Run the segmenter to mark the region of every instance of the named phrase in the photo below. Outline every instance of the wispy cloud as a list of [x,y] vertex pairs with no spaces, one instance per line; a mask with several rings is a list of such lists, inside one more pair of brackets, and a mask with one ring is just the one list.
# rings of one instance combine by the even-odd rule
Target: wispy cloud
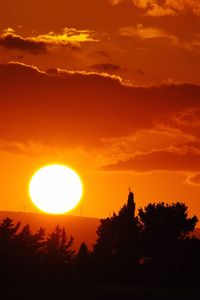
[[88,42],[97,42],[98,40],[94,38],[94,32],[89,30],[77,30],[73,28],[66,28],[60,33],[50,32],[46,34],[43,34],[35,36],[23,37],[18,34],[11,28],[7,28],[0,36],[0,46],[9,49],[16,49],[24,51],[28,51],[36,54],[44,52],[54,47],[66,46],[74,50],[79,48],[81,43]]
[[145,27],[141,24],[139,24],[135,27],[124,27],[119,30],[119,34],[123,36],[136,37],[137,37],[144,40],[147,39],[165,38],[169,39],[175,43],[176,41],[177,43],[177,37],[161,29],[157,28],[149,27]]
[[[143,10],[145,10],[145,14],[151,16],[158,17],[170,15],[173,16],[180,14],[191,12],[196,15],[200,15],[200,4],[199,0],[165,0],[161,1],[155,0],[129,0],[132,1],[135,6]],[[110,1],[112,5],[116,5],[119,3],[128,0],[110,0]]]
[[[174,153],[182,155],[183,153],[187,152],[189,147],[188,144],[193,143],[197,139],[191,134],[187,134],[178,129],[159,126],[156,126],[154,129],[138,130],[134,135],[121,137],[117,138],[105,139],[102,140],[104,147],[102,151],[102,155],[99,157],[99,161],[97,163],[97,167],[104,165],[110,165],[118,167],[122,165],[126,165],[127,170],[130,161],[140,158],[142,166],[143,162],[143,158],[145,158],[153,153],[164,152]],[[195,152],[194,147],[190,146],[190,149]],[[130,169],[134,167],[130,163]],[[143,165],[141,168],[145,168]]]
[[174,116],[174,119],[177,123],[180,127],[180,125],[186,127],[190,126],[192,128],[200,128],[200,108],[190,108],[192,109],[182,111],[178,113],[178,114]]
[[121,160],[116,163],[105,166],[102,170],[119,171],[130,171],[141,172],[164,171],[171,171],[190,172],[194,171],[199,172],[199,167],[198,163],[200,158],[200,155],[189,150],[183,154],[181,149],[178,151],[173,151],[173,149],[168,149],[170,150],[165,150],[153,151],[149,153],[139,154],[133,157],[128,160]]
[[188,175],[187,182],[188,184],[193,185],[200,187],[200,173],[196,173],[194,174],[193,174],[189,176]]

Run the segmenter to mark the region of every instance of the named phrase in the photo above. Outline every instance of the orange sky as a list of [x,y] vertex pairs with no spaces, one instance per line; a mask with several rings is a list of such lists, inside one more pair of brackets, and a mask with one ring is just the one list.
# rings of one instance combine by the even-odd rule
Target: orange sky
[[36,211],[27,195],[27,188],[31,175],[41,166],[51,163],[64,163],[77,170],[82,178],[85,190],[82,204],[70,213],[80,215],[81,207],[84,216],[104,217],[119,209],[126,200],[129,186],[135,191],[138,208],[150,202],[165,201],[165,202],[182,201],[188,205],[190,213],[200,215],[199,193],[200,189],[200,12],[200,4],[198,0],[109,0],[88,0],[82,1],[72,0],[42,1],[9,0],[0,2],[0,163],[1,167],[0,182],[0,210],[17,210]]

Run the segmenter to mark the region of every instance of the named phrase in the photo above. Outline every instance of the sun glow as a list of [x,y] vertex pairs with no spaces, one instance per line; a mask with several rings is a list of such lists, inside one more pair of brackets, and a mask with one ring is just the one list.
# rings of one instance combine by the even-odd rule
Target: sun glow
[[80,178],[77,173],[68,167],[63,165],[55,164],[46,166],[40,169],[35,173],[31,179],[29,187],[29,193],[32,200],[36,207],[43,211],[47,213],[54,214],[61,214],[69,211],[73,209],[79,202],[82,196],[83,190],[82,183]]

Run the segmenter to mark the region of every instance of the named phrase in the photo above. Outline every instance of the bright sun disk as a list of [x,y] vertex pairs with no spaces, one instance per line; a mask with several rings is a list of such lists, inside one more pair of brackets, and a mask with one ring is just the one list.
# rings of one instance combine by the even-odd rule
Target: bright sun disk
[[60,214],[65,213],[69,211],[75,207],[79,202],[82,196],[83,190],[82,183],[80,178],[76,172],[70,168],[63,165],[55,164],[46,166],[40,169],[35,173],[31,179],[29,187],[29,193],[33,203],[41,210],[47,213],[56,214]]

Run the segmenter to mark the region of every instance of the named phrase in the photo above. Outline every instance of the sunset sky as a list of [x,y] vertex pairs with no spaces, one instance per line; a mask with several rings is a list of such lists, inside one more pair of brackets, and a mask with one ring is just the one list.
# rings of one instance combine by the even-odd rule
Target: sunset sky
[[200,0],[50,0],[7,0],[0,2],[0,195],[0,210],[19,211],[38,211],[31,202],[28,195],[28,185],[31,177],[37,169],[47,164],[56,163],[65,164],[76,170],[81,177],[84,185],[84,194],[81,204],[69,214],[93,217],[105,217],[117,210],[126,202],[129,187],[135,192],[137,208],[152,202],[162,201],[171,203],[177,201],[185,202],[189,207],[189,213],[200,217]]

